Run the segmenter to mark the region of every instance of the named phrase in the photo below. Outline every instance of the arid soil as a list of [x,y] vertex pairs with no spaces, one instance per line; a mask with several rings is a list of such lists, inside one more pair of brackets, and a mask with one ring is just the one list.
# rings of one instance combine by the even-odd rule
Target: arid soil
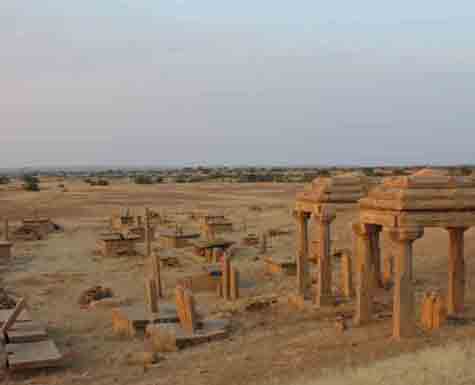
[[[282,275],[266,276],[264,262],[256,247],[243,246],[241,241],[247,232],[258,233],[271,229],[278,229],[288,233],[270,239],[269,256],[294,256],[294,224],[291,212],[295,195],[304,186],[287,184],[204,184],[136,186],[124,181],[116,181],[109,187],[90,187],[80,181],[62,182],[51,180],[42,184],[42,191],[38,193],[5,189],[0,191],[0,217],[9,217],[13,228],[19,225],[20,219],[36,212],[53,220],[64,227],[65,231],[36,242],[15,242],[13,260],[1,265],[1,283],[15,296],[26,296],[33,319],[45,322],[49,333],[66,357],[65,368],[27,372],[13,375],[0,371],[0,379],[7,384],[164,384],[222,385],[310,383],[323,374],[351,367],[365,366],[379,360],[475,336],[475,296],[472,289],[475,270],[475,233],[471,230],[466,233],[467,289],[467,322],[462,325],[450,325],[430,334],[420,331],[418,337],[400,342],[391,342],[391,320],[384,316],[361,328],[351,328],[340,334],[335,327],[335,316],[339,313],[352,313],[351,303],[322,310],[297,311],[288,305],[287,298],[294,290],[294,277]],[[77,303],[81,292],[97,284],[112,288],[116,298],[131,303],[144,303],[144,276],[148,261],[143,256],[145,247],[139,246],[139,255],[119,258],[102,258],[94,252],[96,241],[100,233],[108,229],[108,217],[122,207],[129,207],[139,214],[147,207],[163,213],[186,228],[198,228],[197,223],[189,220],[189,212],[198,209],[221,210],[234,222],[234,232],[224,236],[237,242],[238,248],[235,259],[241,272],[243,283],[242,298],[237,304],[230,304],[216,298],[215,294],[197,293],[196,298],[200,313],[225,317],[232,320],[233,331],[230,338],[160,356],[157,365],[147,367],[131,363],[131,357],[145,349],[142,335],[129,339],[113,335],[110,308],[84,309]],[[442,230],[427,230],[425,237],[415,243],[415,274],[418,299],[429,288],[446,289],[448,234]],[[188,248],[175,251],[181,262],[180,268],[168,268],[163,271],[166,300],[172,302],[176,280],[202,268]],[[357,212],[347,211],[339,214],[332,237],[336,247],[351,247],[351,222]],[[276,295],[280,301],[271,307],[247,312],[241,304],[255,295]],[[383,292],[377,294],[384,314],[391,310],[390,304],[391,292]],[[66,185],[65,193],[58,186],[59,182]]]

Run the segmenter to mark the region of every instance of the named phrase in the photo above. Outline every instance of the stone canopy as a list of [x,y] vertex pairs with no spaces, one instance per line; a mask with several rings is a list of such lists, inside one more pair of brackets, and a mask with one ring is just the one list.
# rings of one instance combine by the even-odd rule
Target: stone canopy
[[450,176],[439,170],[424,169],[409,176],[385,179],[382,184],[371,189],[368,195],[359,201],[360,220],[353,228],[359,245],[357,274],[358,278],[355,325],[370,321],[372,310],[372,275],[380,259],[379,235],[381,231],[387,232],[391,239],[394,263],[393,338],[411,337],[416,333],[414,308],[415,304],[413,277],[413,243],[424,235],[424,227],[437,227],[447,229],[449,237],[447,304],[448,313],[453,315],[462,313],[464,309],[465,287],[464,232],[469,228],[475,226],[475,178],[471,176],[466,177]]
[[313,205],[318,204],[350,204],[355,203],[366,195],[368,187],[368,180],[363,174],[355,173],[350,173],[332,177],[320,177],[315,179],[312,183],[310,191],[305,191],[297,194],[297,210],[309,212],[313,212]]

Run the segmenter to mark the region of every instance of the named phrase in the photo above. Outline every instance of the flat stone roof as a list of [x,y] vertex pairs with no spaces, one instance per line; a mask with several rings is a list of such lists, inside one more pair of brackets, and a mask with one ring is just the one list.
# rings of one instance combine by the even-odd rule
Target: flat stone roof
[[311,185],[311,190],[298,193],[297,196],[297,201],[308,203],[357,203],[357,201],[366,195],[369,183],[367,177],[359,173],[350,173],[332,177],[320,177],[315,179]]
[[465,177],[457,176],[450,176],[440,170],[435,170],[425,169],[408,176],[389,178],[385,179],[382,184],[371,189],[367,197],[360,199],[360,208],[365,209],[390,210],[397,211],[418,211],[422,212],[429,211],[452,211],[475,210],[475,178],[472,176]]

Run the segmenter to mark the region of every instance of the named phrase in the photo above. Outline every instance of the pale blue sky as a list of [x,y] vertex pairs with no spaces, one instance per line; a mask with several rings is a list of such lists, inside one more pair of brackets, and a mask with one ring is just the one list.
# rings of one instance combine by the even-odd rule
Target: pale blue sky
[[475,3],[467,1],[325,1],[251,1],[69,0],[0,0],[0,117],[0,167],[46,165],[108,164],[112,165],[249,164],[265,164],[474,163],[475,121]]

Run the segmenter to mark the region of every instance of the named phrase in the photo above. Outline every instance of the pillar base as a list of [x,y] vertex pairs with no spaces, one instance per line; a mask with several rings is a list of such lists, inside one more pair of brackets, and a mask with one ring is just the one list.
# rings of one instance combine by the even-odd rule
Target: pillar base
[[330,306],[334,306],[336,302],[336,297],[333,295],[323,295],[319,296],[316,296],[314,302],[314,304],[318,307]]
[[295,308],[298,310],[307,310],[315,308],[315,304],[314,304],[312,299],[303,296],[298,294],[293,294],[288,297],[288,302],[290,306]]

